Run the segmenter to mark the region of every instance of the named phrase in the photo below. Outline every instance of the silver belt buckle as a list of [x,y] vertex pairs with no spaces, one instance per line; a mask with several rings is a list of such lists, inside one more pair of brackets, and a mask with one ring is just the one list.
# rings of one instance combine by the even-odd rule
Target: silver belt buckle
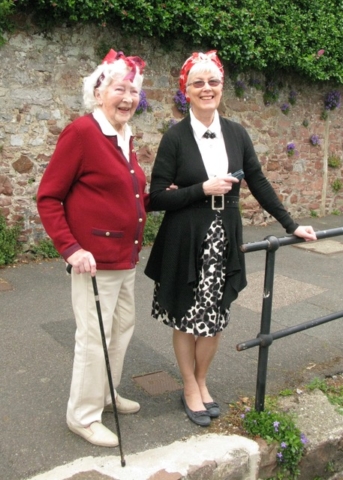
[[[211,208],[214,210],[224,210],[224,205],[225,207],[224,200],[224,196],[223,194],[221,195],[212,195],[211,202]],[[220,203],[220,206],[217,206],[217,203],[218,199],[221,199],[219,203]]]

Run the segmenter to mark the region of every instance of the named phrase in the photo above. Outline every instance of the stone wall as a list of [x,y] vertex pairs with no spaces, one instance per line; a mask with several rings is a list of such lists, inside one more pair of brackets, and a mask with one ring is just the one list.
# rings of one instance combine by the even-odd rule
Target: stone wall
[[[180,66],[191,51],[187,46],[178,44],[173,51],[167,52],[153,39],[149,41],[123,38],[116,32],[100,31],[96,27],[60,28],[47,36],[32,32],[18,31],[8,36],[8,42],[0,48],[1,71],[0,86],[0,211],[12,222],[19,218],[24,220],[23,240],[28,244],[38,241],[45,236],[36,208],[35,198],[38,185],[62,129],[75,118],[84,113],[82,105],[82,78],[93,71],[99,59],[96,53],[100,41],[126,53],[140,55],[148,62],[143,87],[153,111],[135,116],[131,123],[136,137],[136,146],[140,161],[149,178],[164,121],[173,118],[182,119],[172,100],[178,88],[178,74]],[[333,181],[342,177],[342,168],[327,167],[327,158],[332,153],[343,157],[343,132],[342,111],[338,109],[329,112],[328,120],[321,120],[324,96],[333,86],[323,85],[309,85],[294,76],[282,78],[283,85],[278,102],[271,106],[265,106],[262,91],[248,86],[242,98],[235,96],[234,82],[227,74],[220,113],[244,125],[251,136],[265,172],[286,207],[295,218],[308,217],[312,211],[322,215],[343,210],[343,192],[333,192],[331,185]],[[269,219],[244,187],[241,204],[244,223],[261,223]],[[288,115],[283,114],[279,106],[287,100],[290,89],[297,91],[297,104],[292,106]],[[315,147],[309,144],[309,137],[313,134],[320,136],[321,144]],[[295,142],[297,152],[292,156],[287,155],[286,147],[289,142]],[[307,128],[302,125],[305,118],[309,124]],[[241,77],[247,85],[249,76]]]

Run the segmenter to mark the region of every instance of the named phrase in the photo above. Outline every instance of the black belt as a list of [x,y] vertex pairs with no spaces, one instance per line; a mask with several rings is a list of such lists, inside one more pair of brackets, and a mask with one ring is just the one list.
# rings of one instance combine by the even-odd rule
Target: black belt
[[199,202],[193,203],[189,208],[206,208],[214,210],[223,210],[229,208],[239,208],[239,197],[235,196],[216,195],[211,195],[204,200]]

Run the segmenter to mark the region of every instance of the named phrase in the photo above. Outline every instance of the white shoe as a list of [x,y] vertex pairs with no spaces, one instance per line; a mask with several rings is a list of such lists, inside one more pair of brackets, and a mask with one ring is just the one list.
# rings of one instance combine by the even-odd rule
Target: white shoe
[[[118,413],[123,414],[130,414],[137,413],[140,409],[140,405],[139,403],[122,397],[118,394],[117,393],[116,400],[116,404]],[[106,412],[113,412],[113,407],[112,403],[110,404],[105,406],[103,411]]]
[[72,425],[68,423],[68,427],[72,432],[77,434],[89,442],[97,446],[114,447],[118,446],[118,439],[116,435],[108,429],[100,422],[93,422],[90,426],[86,427],[81,427]]

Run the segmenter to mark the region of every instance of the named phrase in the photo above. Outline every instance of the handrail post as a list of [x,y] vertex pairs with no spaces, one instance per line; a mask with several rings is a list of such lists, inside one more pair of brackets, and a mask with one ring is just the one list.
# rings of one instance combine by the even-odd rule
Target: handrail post
[[258,336],[263,338],[259,348],[259,352],[257,378],[255,404],[255,410],[259,412],[264,411],[264,404],[266,388],[267,370],[269,346],[272,342],[272,338],[270,333],[272,306],[275,258],[275,253],[279,246],[279,242],[277,238],[273,236],[269,236],[267,239],[269,243],[267,248],[265,268],[265,276],[264,283],[263,300],[261,318],[261,325],[260,332]]
[[[263,303],[262,307],[260,332],[255,339],[240,343],[236,347],[239,352],[259,345],[259,353],[257,379],[255,402],[255,410],[259,412],[264,411],[264,404],[266,388],[266,384],[268,360],[268,347],[272,344],[273,339],[277,339],[293,333],[325,323],[338,318],[343,318],[343,311],[324,317],[293,327],[272,334],[270,333],[274,276],[275,252],[279,247],[300,243],[305,241],[304,239],[294,236],[283,237],[277,238],[273,236],[266,237],[263,241],[244,244],[240,246],[241,251],[244,253],[266,250],[266,256]],[[343,235],[343,226],[335,229],[317,231],[316,234],[318,240],[336,236]]]

